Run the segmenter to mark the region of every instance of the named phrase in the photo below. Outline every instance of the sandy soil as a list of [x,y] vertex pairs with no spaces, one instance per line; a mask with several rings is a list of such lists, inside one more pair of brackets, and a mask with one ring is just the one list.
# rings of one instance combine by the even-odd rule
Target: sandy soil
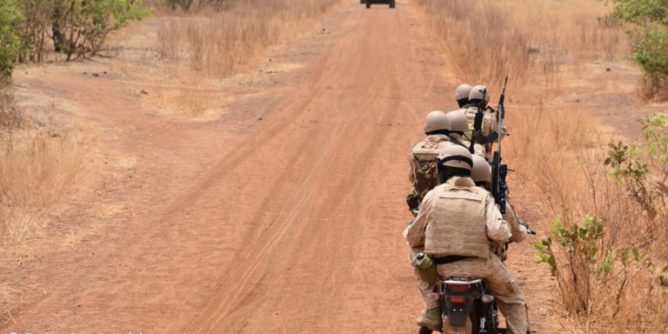
[[[378,5],[367,11],[353,1],[341,7],[310,34],[291,45],[275,49],[256,71],[198,87],[189,86],[187,80],[156,70],[151,76],[131,75],[109,60],[31,68],[18,74],[15,83],[25,91],[35,91],[65,108],[56,109],[62,119],[96,130],[92,152],[101,171],[113,174],[56,218],[56,230],[74,221],[95,233],[84,233],[73,247],[55,247],[18,264],[7,258],[2,280],[21,283],[20,300],[2,325],[2,332],[60,333],[354,333],[409,333],[417,329],[413,322],[421,306],[400,232],[410,218],[403,199],[409,188],[407,177],[407,153],[414,142],[420,141],[423,118],[429,109],[453,109],[452,94],[457,82],[447,75],[447,60],[432,47],[417,12],[408,1],[399,1],[396,11]],[[509,266],[525,284],[534,331],[554,334],[562,327],[547,268],[537,265],[532,247],[527,244],[513,246]],[[171,92],[186,90],[196,98],[213,101],[196,117],[169,110],[158,102]],[[515,194],[516,205],[530,222],[542,219],[529,204],[529,194]],[[104,216],[89,211],[107,210]]]

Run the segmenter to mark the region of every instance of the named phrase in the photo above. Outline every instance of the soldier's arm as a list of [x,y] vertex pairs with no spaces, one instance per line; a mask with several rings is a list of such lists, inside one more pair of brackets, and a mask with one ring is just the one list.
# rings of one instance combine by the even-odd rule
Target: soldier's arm
[[500,242],[504,243],[508,241],[511,236],[511,232],[507,222],[504,219],[501,213],[495,203],[494,199],[489,195],[487,199],[486,214],[486,218],[487,234],[489,239]]
[[433,202],[432,190],[426,194],[420,205],[419,213],[413,222],[411,223],[404,229],[403,234],[410,248],[414,249],[424,247],[425,237],[425,231],[427,224],[427,217],[431,214],[432,200]]
[[507,222],[509,223],[511,231],[512,236],[511,241],[515,242],[519,242],[523,241],[526,237],[527,231],[525,227],[519,224],[519,219],[513,209],[511,205],[507,201],[506,205],[507,211],[504,217]]

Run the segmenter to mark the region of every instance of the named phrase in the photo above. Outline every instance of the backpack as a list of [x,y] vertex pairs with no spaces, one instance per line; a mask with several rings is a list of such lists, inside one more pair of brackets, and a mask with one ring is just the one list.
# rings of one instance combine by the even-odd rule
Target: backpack
[[438,170],[437,165],[437,159],[444,146],[451,144],[447,141],[425,141],[416,145],[412,151],[412,158],[414,178],[413,186],[415,193],[420,200],[425,196],[427,192],[439,184]]

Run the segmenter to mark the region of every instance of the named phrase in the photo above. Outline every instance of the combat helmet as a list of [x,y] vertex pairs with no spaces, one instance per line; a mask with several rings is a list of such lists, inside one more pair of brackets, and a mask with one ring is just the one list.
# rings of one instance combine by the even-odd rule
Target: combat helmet
[[469,95],[471,91],[472,87],[471,85],[464,83],[463,83],[456,88],[455,97],[455,99],[458,103],[459,107],[464,107],[469,101]]
[[476,184],[491,183],[492,175],[492,169],[490,165],[485,158],[479,155],[475,154],[472,157],[473,166],[471,170],[471,177]]
[[437,164],[440,182],[443,183],[454,176],[469,177],[473,166],[472,155],[465,147],[458,145],[448,145],[442,152],[437,161]]
[[431,112],[426,116],[425,123],[425,134],[447,133],[450,129],[450,123],[445,113],[441,111],[436,110]]
[[450,131],[453,132],[463,134],[469,129],[468,120],[466,114],[466,110],[460,110],[451,111],[447,113],[447,117],[450,125]]
[[486,105],[489,101],[490,97],[490,93],[486,86],[482,85],[477,85],[473,87],[472,87],[468,98],[470,103],[478,105],[477,104],[481,102],[479,101],[484,101],[484,105]]

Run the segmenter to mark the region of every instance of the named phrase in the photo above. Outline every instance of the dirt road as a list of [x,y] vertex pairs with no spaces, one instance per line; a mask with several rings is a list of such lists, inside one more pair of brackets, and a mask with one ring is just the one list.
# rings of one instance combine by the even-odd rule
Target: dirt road
[[[162,116],[142,105],[140,98],[131,94],[146,82],[86,77],[66,67],[56,75],[28,74],[16,78],[18,83],[52,96],[75,101],[82,119],[112,130],[114,137],[100,143],[137,160],[130,176],[99,197],[124,203],[123,209],[100,235],[37,262],[24,264],[16,273],[32,289],[2,332],[63,333],[314,333],[410,333],[416,329],[413,322],[420,305],[407,259],[407,251],[400,232],[410,218],[403,199],[409,188],[406,174],[407,151],[420,138],[424,114],[434,108],[451,109],[454,81],[446,75],[447,61],[431,47],[416,11],[408,1],[399,1],[395,11],[380,5],[369,10],[353,2],[346,4],[318,27],[318,31],[274,53],[273,62],[299,63],[300,69],[280,73],[246,90],[257,91],[260,97],[245,98],[215,120],[206,122],[188,122]],[[540,304],[531,308],[536,330],[548,328],[549,296],[533,294],[546,288],[543,269],[536,267],[527,246],[520,246],[511,265],[526,282],[531,303]],[[234,94],[234,90],[220,88],[206,94]]]

